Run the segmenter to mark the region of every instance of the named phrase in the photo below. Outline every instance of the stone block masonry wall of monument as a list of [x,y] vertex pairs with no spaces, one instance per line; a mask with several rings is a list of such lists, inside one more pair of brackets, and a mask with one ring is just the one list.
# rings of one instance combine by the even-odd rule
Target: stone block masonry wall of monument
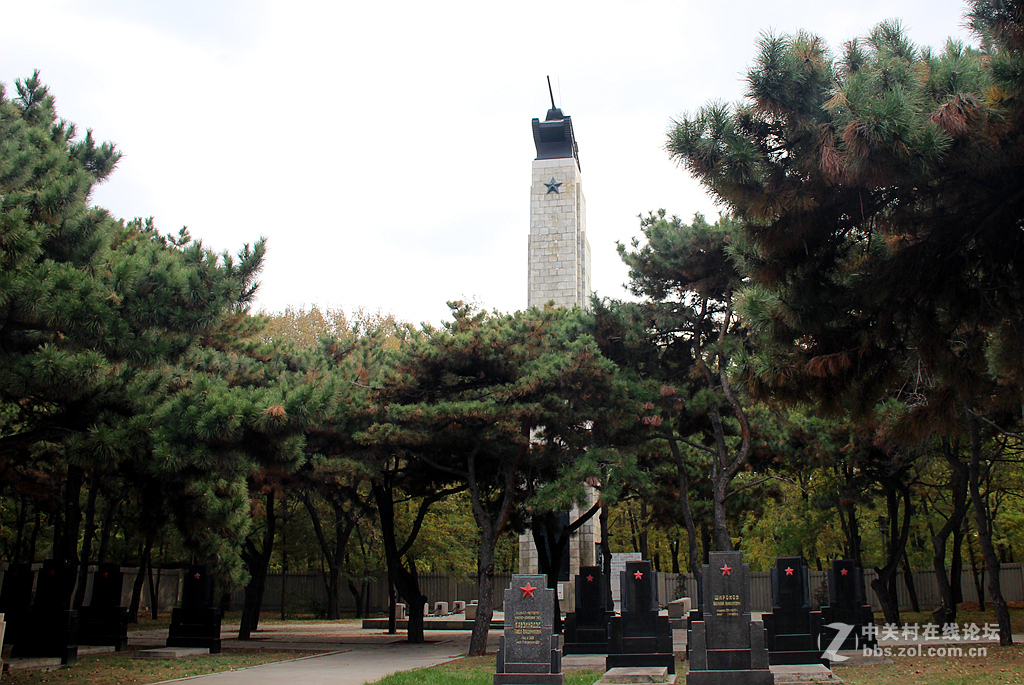
[[[537,160],[533,162],[531,189],[531,222],[529,240],[528,306],[542,306],[551,299],[559,306],[586,306],[590,296],[590,248],[586,236],[586,211],[579,170],[574,158]],[[554,178],[559,192],[549,192],[548,185]]]

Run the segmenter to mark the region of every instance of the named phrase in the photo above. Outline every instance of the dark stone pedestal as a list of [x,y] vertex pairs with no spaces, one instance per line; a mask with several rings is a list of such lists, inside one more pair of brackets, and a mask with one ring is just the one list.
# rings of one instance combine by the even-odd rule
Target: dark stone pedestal
[[92,645],[113,646],[116,651],[122,651],[126,649],[128,644],[127,632],[128,628],[128,615],[126,607],[104,607],[84,606],[79,613],[79,645]]
[[828,574],[829,588],[829,605],[821,608],[822,628],[822,641],[827,649],[840,631],[828,624],[842,624],[853,626],[837,650],[852,650],[877,647],[877,640],[874,631],[865,628],[874,624],[873,614],[865,599],[865,589],[862,569],[856,566],[853,560],[835,560]]
[[77,659],[78,643],[78,611],[70,610],[71,596],[76,580],[74,568],[69,563],[45,560],[38,576],[34,602],[30,608],[21,631],[15,636],[11,654],[12,658],[59,658],[62,664],[74,663]]
[[546,588],[546,577],[542,575],[514,575],[510,588],[505,590],[504,599],[505,625],[500,641],[493,684],[498,685],[564,685],[564,675],[561,664],[561,637],[553,634],[555,590]]
[[606,653],[608,644],[608,628],[610,613],[607,609],[607,595],[604,575],[599,566],[582,567],[575,580],[575,611],[566,614],[563,626],[564,637],[563,652],[567,654],[597,654]]
[[73,610],[33,609],[29,615],[23,631],[14,644],[11,651],[11,658],[59,658],[62,664],[73,664],[77,659],[78,612]]
[[771,574],[773,605],[772,612],[762,616],[765,629],[770,665],[811,664],[820,663],[829,668],[830,660],[822,654],[828,645],[821,640],[821,612],[810,610],[809,574],[800,557],[778,557]]
[[15,643],[19,635],[24,632],[31,604],[34,579],[34,572],[29,563],[13,563],[8,565],[3,577],[3,584],[0,588],[0,612],[5,615],[6,628],[3,638],[4,644],[11,645]]
[[219,607],[213,606],[213,583],[209,568],[205,566],[191,566],[185,577],[182,606],[172,610],[172,620],[166,644],[167,647],[187,647],[208,648],[212,654],[219,653],[221,649],[220,631],[223,614]]
[[625,571],[620,573],[621,615],[611,619],[609,625],[608,654],[606,661],[606,670],[621,667],[667,667],[670,674],[675,674],[675,663],[670,622],[668,616],[659,616],[656,579],[655,573],[649,561],[627,561]]
[[127,637],[128,621],[127,608],[120,606],[123,582],[123,574],[118,564],[100,564],[93,578],[93,589],[90,605],[83,607],[79,613],[79,644],[114,646],[116,651],[123,651],[127,646]]
[[690,621],[689,645],[690,670],[686,680],[688,685],[773,685],[774,679],[769,667],[763,622],[750,620],[749,601],[749,571],[739,552],[711,552],[709,564],[703,567],[702,606],[703,620]]

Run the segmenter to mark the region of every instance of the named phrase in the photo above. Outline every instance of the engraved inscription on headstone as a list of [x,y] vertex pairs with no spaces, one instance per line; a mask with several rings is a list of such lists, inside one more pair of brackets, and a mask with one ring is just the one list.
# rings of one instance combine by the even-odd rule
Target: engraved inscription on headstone
[[687,685],[773,685],[774,679],[768,667],[768,655],[765,645],[763,624],[759,621],[751,621],[749,606],[749,569],[742,561],[742,554],[738,552],[713,552],[709,554],[709,564],[704,566],[702,588],[703,620],[690,621],[689,645],[690,670],[687,676]]
[[560,636],[553,634],[555,591],[545,587],[547,578],[543,575],[514,575],[510,588],[505,590],[504,601],[505,625],[498,652],[494,685],[564,685],[564,675],[561,671],[561,653]]

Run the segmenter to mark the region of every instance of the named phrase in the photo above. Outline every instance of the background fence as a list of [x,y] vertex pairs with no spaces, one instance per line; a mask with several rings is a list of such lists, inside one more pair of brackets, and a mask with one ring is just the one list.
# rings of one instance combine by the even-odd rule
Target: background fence
[[[325,616],[327,604],[327,589],[323,574],[293,572],[283,576],[279,573],[268,574],[263,604],[264,616],[280,615],[283,599],[285,615]],[[473,601],[477,595],[476,577],[457,578],[442,574],[420,573],[420,587],[432,607],[435,602]],[[185,569],[180,568],[153,570],[153,583],[158,599],[158,611],[166,611],[180,604]],[[679,597],[696,597],[696,582],[691,574],[658,573],[658,595],[662,606]],[[938,586],[933,569],[917,569],[912,572],[921,611],[931,611],[939,606]],[[1000,580],[1003,596],[1008,601],[1024,601],[1024,563],[1008,563],[1001,566]],[[388,591],[386,577],[361,583],[359,589],[371,614],[385,613],[388,608]],[[769,611],[771,607],[770,572],[751,572],[751,611]],[[815,609],[827,601],[827,571],[810,570],[811,604]],[[503,590],[510,585],[512,573],[494,574],[494,609],[502,610]],[[972,602],[978,599],[972,569],[963,569],[961,581],[965,601]],[[124,567],[123,605],[128,606],[138,569]],[[901,611],[911,610],[910,596],[902,572],[896,582]],[[881,607],[869,585],[876,575],[871,569],[864,571],[867,599],[873,611],[880,611]],[[356,600],[346,586],[341,597],[342,612],[351,613],[356,610]],[[150,611],[150,594],[148,584],[144,584],[139,611]],[[241,609],[244,595],[242,589],[231,594],[230,609]],[[982,569],[978,576],[987,602],[987,574]],[[571,589],[566,594],[566,608],[571,607]],[[8,564],[2,562],[4,572]],[[40,563],[32,567],[38,570]]]

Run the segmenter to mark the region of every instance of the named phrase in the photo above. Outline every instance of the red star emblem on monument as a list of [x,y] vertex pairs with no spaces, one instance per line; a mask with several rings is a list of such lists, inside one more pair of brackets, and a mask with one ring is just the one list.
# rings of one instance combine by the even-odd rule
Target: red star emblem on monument
[[786,575],[791,577],[794,573],[794,569],[788,566],[785,570]]
[[589,582],[593,582],[594,578],[592,575],[588,575],[585,579]]
[[841,575],[845,576],[848,575],[848,569],[844,569],[846,568],[840,570]]
[[640,571],[636,571],[634,574],[634,578],[638,580],[642,578],[644,574]]
[[524,598],[528,596],[530,597],[534,597],[534,591],[539,588],[532,587],[529,581],[528,581],[525,587],[519,588],[522,590]]
[[103,575],[104,578],[109,578],[109,572],[104,572]]
[[198,572],[194,574],[194,578],[195,580],[199,580],[201,576],[200,575]]
[[729,575],[727,576],[731,576],[731,570],[733,569],[726,564],[721,569],[723,577],[724,576]]

